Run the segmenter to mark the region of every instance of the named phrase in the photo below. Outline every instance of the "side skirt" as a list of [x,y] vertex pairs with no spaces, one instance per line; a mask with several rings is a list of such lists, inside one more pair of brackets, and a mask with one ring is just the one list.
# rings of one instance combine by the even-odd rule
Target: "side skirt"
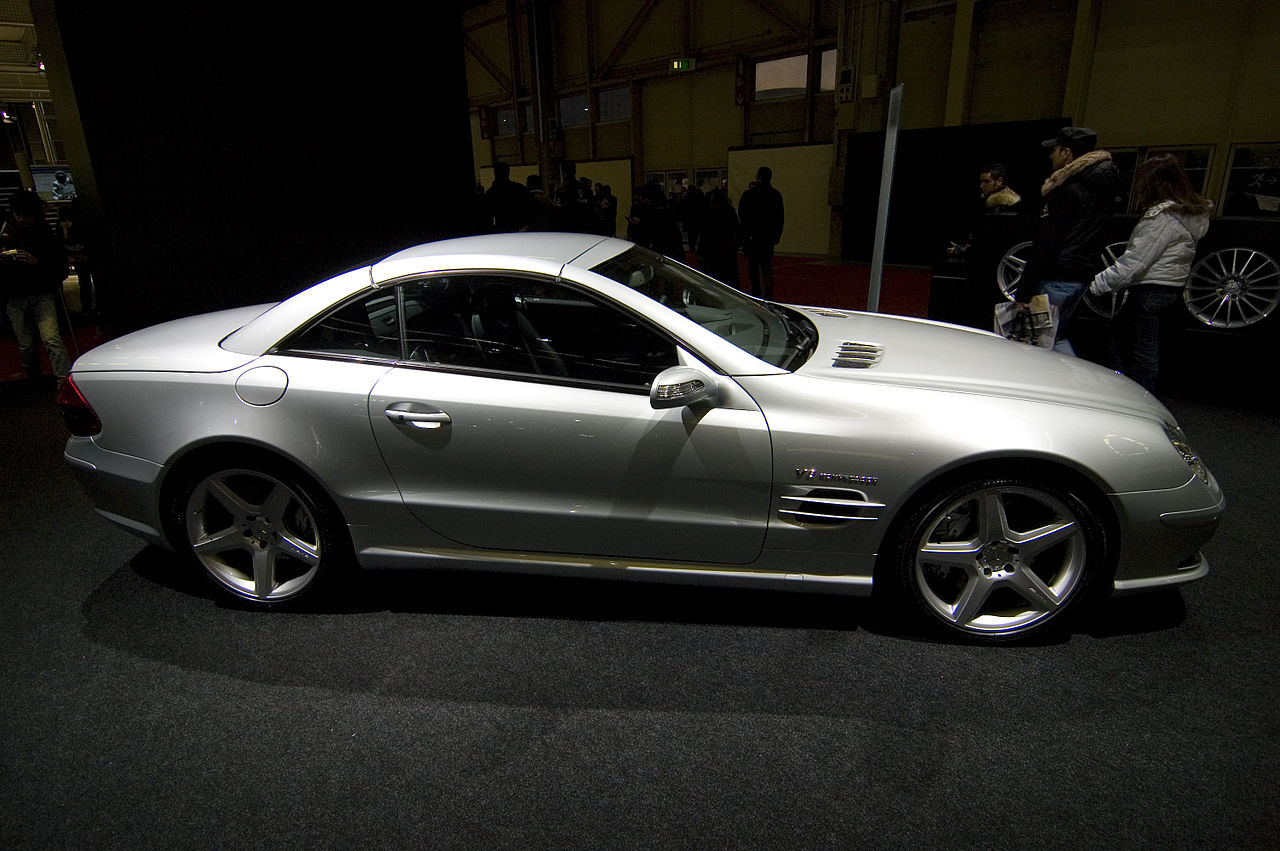
[[449,548],[428,549],[404,547],[369,546],[357,549],[358,561],[367,569],[485,570],[527,574],[545,574],[559,576],[612,579],[832,593],[861,596],[870,595],[872,586],[871,574],[823,574],[728,567],[718,564],[662,563],[613,558],[597,558],[556,554],[466,550]]

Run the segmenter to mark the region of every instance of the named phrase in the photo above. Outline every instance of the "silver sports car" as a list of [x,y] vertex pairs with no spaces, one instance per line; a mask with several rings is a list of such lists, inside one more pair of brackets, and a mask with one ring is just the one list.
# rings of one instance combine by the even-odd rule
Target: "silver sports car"
[[185,318],[123,336],[80,357],[60,399],[72,433],[65,451],[102,515],[145,539],[188,555],[227,593],[251,605],[280,605],[351,579],[348,566],[486,569],[782,587],[885,596],[928,625],[981,641],[1019,639],[1061,626],[1105,593],[1151,589],[1198,579],[1209,571],[1201,549],[1224,511],[1224,495],[1165,407],[1131,381],[1101,367],[975,330],[902,317],[762,302],[624,240],[570,234],[520,234],[466,238],[417,246],[317,285],[281,302]]

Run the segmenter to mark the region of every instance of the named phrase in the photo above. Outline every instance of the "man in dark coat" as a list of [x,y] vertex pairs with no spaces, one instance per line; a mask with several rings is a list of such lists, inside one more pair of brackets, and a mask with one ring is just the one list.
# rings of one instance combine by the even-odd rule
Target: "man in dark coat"
[[743,246],[748,262],[748,272],[752,295],[772,301],[774,288],[773,265],[774,249],[780,239],[784,222],[784,211],[782,195],[771,185],[772,171],[767,167],[761,167],[757,173],[756,181],[744,192],[739,202],[738,213],[743,235]]
[[493,232],[515,232],[527,229],[534,212],[531,196],[525,186],[510,180],[510,165],[504,162],[499,161],[494,163],[494,179],[490,187],[484,194],[484,206]]
[[570,160],[564,160],[560,166],[561,184],[554,194],[553,201],[554,205],[552,223],[555,230],[564,232],[587,233],[597,232],[590,193],[579,180],[576,173],[576,163]]
[[1005,298],[997,282],[998,268],[1007,249],[1025,238],[1025,217],[1022,213],[1021,196],[1005,183],[1005,169],[1000,163],[993,163],[982,168],[979,173],[979,207],[972,220],[972,230],[967,251],[969,281],[964,323],[987,330],[992,329],[992,306]]
[[1106,243],[1104,229],[1107,218],[1113,209],[1118,181],[1118,170],[1107,151],[1096,150],[1097,134],[1091,128],[1065,127],[1055,137],[1041,144],[1050,149],[1050,157],[1054,170],[1041,189],[1042,206],[1034,231],[1033,242],[1019,287],[1019,299],[1028,301],[1032,296],[1044,293],[1059,309],[1059,327],[1054,347],[1056,351],[1075,354],[1066,334],[1070,318],[1093,276],[1103,268],[1102,252]]

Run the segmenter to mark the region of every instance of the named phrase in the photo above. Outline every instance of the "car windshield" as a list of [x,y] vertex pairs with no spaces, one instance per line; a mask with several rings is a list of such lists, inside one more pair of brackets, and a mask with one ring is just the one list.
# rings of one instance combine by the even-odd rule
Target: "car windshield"
[[636,246],[594,267],[591,271],[623,284],[674,310],[758,358],[780,368],[793,369],[804,363],[812,352],[817,336],[816,327],[804,316],[783,306],[756,300],[698,271],[645,248]]

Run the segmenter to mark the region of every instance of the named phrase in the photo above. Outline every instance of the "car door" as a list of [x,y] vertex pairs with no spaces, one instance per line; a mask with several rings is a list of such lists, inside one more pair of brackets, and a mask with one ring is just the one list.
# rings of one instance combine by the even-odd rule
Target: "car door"
[[771,488],[771,448],[764,416],[745,393],[731,394],[737,403],[698,411],[687,408],[654,410],[646,389],[655,374],[685,358],[674,341],[613,304],[550,279],[489,274],[449,276],[400,285],[408,359],[392,369],[373,387],[368,409],[377,443],[409,509],[433,531],[465,545],[486,549],[732,564],[747,564],[759,555],[767,523]]

